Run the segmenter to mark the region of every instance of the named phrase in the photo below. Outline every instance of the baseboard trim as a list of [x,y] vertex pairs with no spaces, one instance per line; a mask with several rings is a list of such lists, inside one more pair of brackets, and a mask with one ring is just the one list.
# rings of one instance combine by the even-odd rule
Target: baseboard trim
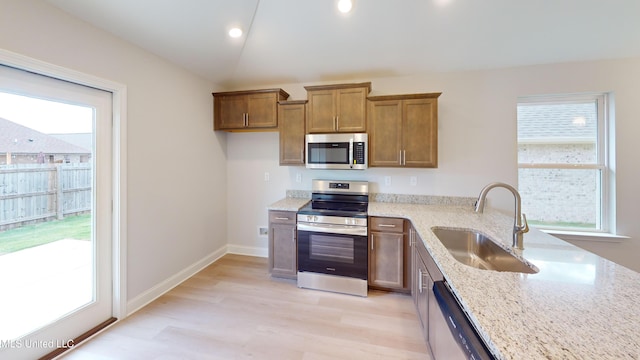
[[261,257],[265,258],[268,257],[268,249],[260,247],[254,247],[238,245],[228,244],[227,247],[227,252],[231,254],[244,255],[248,256]]
[[229,252],[227,244],[219,249],[211,253],[199,261],[186,268],[173,276],[165,280],[127,302],[127,316],[129,316],[142,308],[194,275],[203,269],[216,261]]

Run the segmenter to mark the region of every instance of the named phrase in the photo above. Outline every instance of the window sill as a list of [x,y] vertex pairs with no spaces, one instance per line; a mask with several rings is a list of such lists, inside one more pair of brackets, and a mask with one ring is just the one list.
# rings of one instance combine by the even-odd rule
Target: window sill
[[590,241],[597,242],[620,243],[629,238],[628,236],[616,235],[617,234],[607,233],[584,232],[576,231],[569,231],[546,229],[539,229],[542,231],[549,234],[557,237],[564,240]]

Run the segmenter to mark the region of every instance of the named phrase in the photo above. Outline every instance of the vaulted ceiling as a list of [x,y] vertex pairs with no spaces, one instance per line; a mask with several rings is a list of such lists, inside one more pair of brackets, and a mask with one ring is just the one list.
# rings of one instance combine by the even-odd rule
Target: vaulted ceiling
[[[345,15],[337,11],[337,0],[44,0],[71,14],[225,87],[262,84],[296,83],[412,75],[425,73],[496,68],[549,63],[635,57],[640,57],[640,1],[636,0],[386,0],[354,0],[353,10]],[[240,26],[245,32],[240,38],[232,39],[227,34],[231,26]]]

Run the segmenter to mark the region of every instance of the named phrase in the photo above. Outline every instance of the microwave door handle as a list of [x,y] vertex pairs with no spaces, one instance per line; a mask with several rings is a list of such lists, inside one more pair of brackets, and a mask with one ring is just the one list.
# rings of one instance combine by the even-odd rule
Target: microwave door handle
[[353,161],[354,163],[353,154],[353,139],[352,137],[349,141],[349,164],[350,168],[353,168]]

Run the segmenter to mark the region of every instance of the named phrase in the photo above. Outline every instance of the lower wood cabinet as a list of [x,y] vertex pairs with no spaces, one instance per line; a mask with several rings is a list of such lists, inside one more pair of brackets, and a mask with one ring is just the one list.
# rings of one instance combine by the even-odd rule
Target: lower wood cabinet
[[410,291],[409,270],[409,258],[410,254],[408,248],[409,241],[408,236],[408,222],[400,218],[370,217],[369,222],[370,231],[369,238],[369,275],[368,282],[370,287],[408,292]]
[[430,336],[429,325],[430,314],[436,311],[440,311],[437,302],[433,294],[433,287],[434,281],[439,281],[443,280],[443,276],[432,257],[428,252],[422,240],[412,226],[409,231],[411,250],[411,267],[412,279],[411,292],[423,332],[425,340],[429,343]]
[[273,277],[277,277],[295,279],[297,276],[297,248],[296,225],[296,212],[282,211],[269,211],[269,271]]

